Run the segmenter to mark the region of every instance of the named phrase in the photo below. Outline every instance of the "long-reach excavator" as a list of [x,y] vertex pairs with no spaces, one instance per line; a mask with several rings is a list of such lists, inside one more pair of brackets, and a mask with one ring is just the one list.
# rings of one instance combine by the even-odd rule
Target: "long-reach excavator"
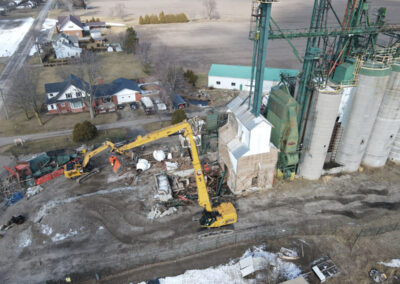
[[212,228],[221,227],[227,225],[237,223],[237,215],[236,210],[232,203],[228,202],[222,203],[215,207],[212,206],[207,189],[200,160],[198,154],[196,143],[195,143],[193,131],[189,122],[183,120],[183,122],[155,131],[144,136],[138,136],[135,141],[124,145],[118,148],[111,142],[107,142],[98,148],[86,154],[83,161],[82,165],[77,164],[75,171],[68,176],[66,171],[65,175],[68,177],[79,176],[81,172],[85,173],[85,169],[91,157],[109,148],[112,152],[120,154],[127,154],[126,152],[132,149],[157,140],[168,137],[179,132],[181,134],[189,140],[192,162],[197,185],[198,199],[198,204],[205,209],[200,220],[200,225],[203,227]]

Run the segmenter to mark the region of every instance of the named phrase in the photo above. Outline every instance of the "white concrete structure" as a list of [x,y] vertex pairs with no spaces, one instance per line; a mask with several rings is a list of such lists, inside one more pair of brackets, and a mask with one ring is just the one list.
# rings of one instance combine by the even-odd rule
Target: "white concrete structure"
[[220,163],[223,168],[227,167],[228,173],[228,177],[227,184],[234,194],[241,194],[248,191],[260,190],[271,188],[275,174],[276,163],[278,150],[270,142],[272,125],[262,116],[255,117],[247,108],[247,103],[242,104],[244,100],[241,96],[237,96],[232,102],[227,105],[229,115],[227,124],[220,129],[219,141]]
[[385,165],[394,141],[400,128],[400,61],[392,65],[392,71],[388,85],[379,110],[378,114],[362,163],[371,167],[381,167]]
[[137,101],[137,97],[140,93],[139,91],[126,88],[114,94],[117,98],[117,103],[120,104],[135,102]]
[[311,108],[311,112],[308,119],[306,131],[304,136],[303,149],[303,154],[301,157],[298,173],[300,176],[306,179],[313,180],[319,179],[323,171],[323,167],[326,157],[336,119],[338,115],[339,106],[341,101],[343,90],[339,88],[334,89],[330,87],[326,87],[328,88],[319,90],[314,98],[313,104]]
[[[250,91],[251,66],[224,65],[218,64],[212,64],[208,76],[208,87],[223,89]],[[287,75],[294,76],[298,75],[298,70],[286,69],[273,68],[267,67],[264,72],[263,92],[268,93],[273,86],[277,84],[280,80],[280,76],[282,73]]]
[[353,172],[358,170],[366,150],[371,133],[388,83],[391,71],[391,67],[367,62],[360,69],[358,84],[354,92],[349,109],[348,116],[343,123],[344,131],[341,143],[339,146],[335,161],[343,166],[343,171]]

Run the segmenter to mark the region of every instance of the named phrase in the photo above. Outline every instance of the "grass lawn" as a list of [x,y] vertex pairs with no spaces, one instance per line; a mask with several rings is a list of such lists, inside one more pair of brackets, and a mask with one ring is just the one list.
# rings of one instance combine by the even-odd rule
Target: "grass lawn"
[[[84,113],[52,115],[44,115],[41,117],[44,124],[43,127],[39,125],[35,117],[33,117],[29,120],[26,120],[25,115],[21,113],[13,115],[9,120],[0,120],[0,136],[10,136],[24,134],[28,134],[40,132],[44,132],[68,129],[72,129],[76,123],[81,122],[85,120],[90,120],[89,111]],[[100,124],[111,123],[117,121],[119,116],[115,111],[114,113],[106,113],[97,115],[92,122],[95,124]]]
[[198,78],[195,85],[196,85],[197,88],[206,88],[208,84],[208,74],[202,74],[204,73],[199,74],[198,73],[194,74],[199,77]]
[[[105,83],[109,83],[114,80],[121,77],[129,79],[135,79],[145,77],[146,75],[142,70],[140,62],[133,54],[119,53],[99,53],[102,67],[100,71],[102,77]],[[63,81],[69,74],[73,73],[79,77],[78,65],[68,65],[66,66],[45,67],[41,66],[34,67],[35,71],[40,73],[37,89],[38,94],[45,94],[44,84]],[[86,75],[83,79],[87,80]]]
[[143,125],[144,130],[145,128],[146,133],[149,133],[160,129],[171,125],[170,121],[160,121],[158,122],[154,122]]
[[34,141],[28,142],[21,146],[10,145],[6,146],[0,148],[0,153],[5,153],[14,155],[14,156],[31,154],[45,152],[53,150],[62,149],[69,149],[76,148],[83,144],[88,144],[93,145],[102,143],[106,140],[110,140],[115,142],[124,140],[128,132],[125,128],[121,128],[119,129],[115,129],[99,131],[99,135],[92,140],[85,143],[80,142],[78,143],[72,141],[72,136],[63,136],[52,138]]

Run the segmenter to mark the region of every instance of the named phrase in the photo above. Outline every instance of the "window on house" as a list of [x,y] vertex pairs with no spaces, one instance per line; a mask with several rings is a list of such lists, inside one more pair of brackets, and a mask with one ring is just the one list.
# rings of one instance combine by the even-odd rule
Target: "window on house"
[[77,91],[76,94],[77,97],[81,97],[82,93],[79,91]]
[[72,98],[72,94],[71,93],[67,93],[66,96],[67,100],[69,98]]
[[232,81],[231,86],[236,86],[236,84],[237,83],[233,82]]
[[70,104],[72,109],[78,109],[83,107],[83,105],[81,101],[76,101],[78,102],[71,102]]
[[50,106],[52,110],[55,108],[53,104],[50,105]]
[[219,85],[222,83],[220,81],[216,81],[216,84]]
[[61,103],[61,105],[60,103],[61,107],[65,107],[65,103]]
[[48,96],[53,97],[53,94],[51,93],[48,94],[50,95]]

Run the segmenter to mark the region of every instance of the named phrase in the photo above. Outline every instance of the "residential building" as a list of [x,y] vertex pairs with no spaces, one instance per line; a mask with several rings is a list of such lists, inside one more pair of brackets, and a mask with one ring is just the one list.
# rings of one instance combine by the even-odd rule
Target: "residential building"
[[77,36],[78,38],[82,38],[83,36],[83,30],[84,26],[80,20],[80,17],[72,16],[73,15],[70,15],[66,16],[62,16],[58,17],[58,21],[57,28],[60,33],[67,34],[73,36]]
[[52,114],[59,113],[82,112],[88,110],[88,106],[85,104],[84,99],[87,94],[85,90],[89,89],[88,83],[83,80],[72,74],[63,82],[51,83],[45,84],[46,101],[48,112]]
[[79,46],[78,38],[75,36],[71,36],[63,34],[60,34],[52,44],[53,48],[58,59],[63,58],[80,57],[82,50]]
[[[211,87],[221,89],[229,89],[233,90],[248,91],[250,90],[251,72],[251,66],[229,65],[216,64],[212,64],[208,76],[208,87]],[[297,76],[299,72],[298,70],[290,69],[286,69],[266,67],[264,70],[264,75],[263,92],[267,93],[270,92],[271,87],[275,85],[279,82],[281,78],[281,74],[285,74],[291,76]]]
[[[46,96],[46,102],[49,113],[62,113],[87,111],[88,107],[83,100],[87,93],[84,91],[90,89],[88,83],[72,74],[63,82],[45,84]],[[96,112],[98,113],[114,111],[117,109],[117,105],[140,101],[141,98],[140,89],[135,80],[130,80],[123,78],[119,78],[108,84],[100,84],[93,86],[93,91],[94,95],[93,106]]]

